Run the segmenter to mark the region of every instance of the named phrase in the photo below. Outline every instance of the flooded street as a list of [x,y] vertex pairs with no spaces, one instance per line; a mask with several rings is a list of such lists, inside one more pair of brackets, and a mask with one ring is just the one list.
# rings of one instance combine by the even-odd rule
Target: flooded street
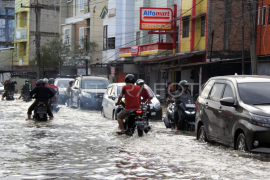
[[120,136],[115,133],[118,129],[118,122],[106,118],[102,118],[99,111],[83,110],[68,108],[62,105],[60,111],[54,114],[55,120],[44,122],[25,121],[26,113],[28,108],[32,102],[27,103],[20,100],[13,101],[0,101],[0,139],[1,143],[0,152],[0,179],[136,179],[134,178],[143,179],[269,179],[270,175],[270,158],[255,154],[242,153],[232,150],[231,148],[209,143],[200,143],[195,140],[195,134],[192,132],[183,132],[166,129],[163,122],[151,122],[152,128],[149,134],[141,138],[137,136],[129,137],[124,135]]

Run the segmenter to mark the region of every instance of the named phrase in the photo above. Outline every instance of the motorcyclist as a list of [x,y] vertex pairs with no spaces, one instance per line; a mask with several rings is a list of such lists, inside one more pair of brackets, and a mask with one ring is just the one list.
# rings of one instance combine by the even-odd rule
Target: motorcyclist
[[25,82],[21,88],[21,94],[19,98],[20,99],[23,94],[23,93],[28,92],[30,92],[32,89],[32,85],[30,84],[28,79],[26,79]]
[[53,115],[50,108],[49,107],[48,103],[48,99],[54,96],[54,92],[50,89],[46,87],[45,86],[45,81],[41,80],[39,80],[36,82],[36,86],[30,93],[30,95],[32,98],[35,93],[35,99],[36,99],[33,104],[29,107],[27,114],[28,114],[28,118],[27,120],[31,119],[31,116],[32,112],[39,103],[39,102],[43,102],[46,106],[48,115],[51,121],[53,119]]
[[45,83],[45,86],[51,88],[51,90],[56,94],[54,95],[58,94],[59,91],[57,86],[54,85],[55,80],[52,78],[50,78],[47,82],[49,83],[46,83],[46,78],[44,79]]
[[125,95],[125,108],[120,111],[122,112],[118,113],[117,118],[119,124],[121,128],[121,131],[116,133],[121,134],[125,134],[125,130],[124,126],[123,119],[131,113],[132,111],[140,108],[140,97],[141,89],[139,86],[135,86],[134,84],[136,81],[135,76],[132,74],[128,74],[127,76],[126,74],[125,81],[126,85],[124,86],[123,87],[121,92],[115,105],[120,105],[120,102],[123,96]]
[[181,104],[183,98],[187,98],[191,97],[190,93],[188,89],[189,86],[188,81],[184,80],[180,81],[178,85],[179,87],[179,88],[176,92],[172,93],[173,95],[173,100],[175,103],[176,104],[174,108],[174,114],[175,128],[177,131],[178,127],[178,121],[182,122],[180,118],[181,118],[178,113],[179,109],[179,105]]
[[1,98],[2,102],[7,95],[8,91],[13,91],[14,93],[15,89],[15,84],[17,84],[17,82],[13,80],[14,81],[6,80],[4,85],[4,89],[5,91],[2,96],[2,100]]
[[69,103],[67,104],[71,104],[71,89],[73,85],[74,81],[72,79],[70,82],[69,80],[69,85],[66,89],[67,99],[65,100]]
[[[138,79],[136,83],[139,87],[140,85],[141,91],[141,92],[140,96],[142,97],[141,102],[144,103],[148,100],[149,103],[153,103],[151,101],[151,97],[149,92],[144,86],[145,83],[144,80],[140,79]],[[149,119],[151,119],[151,110],[149,105],[148,109],[149,113],[147,115],[147,122],[149,125]]]

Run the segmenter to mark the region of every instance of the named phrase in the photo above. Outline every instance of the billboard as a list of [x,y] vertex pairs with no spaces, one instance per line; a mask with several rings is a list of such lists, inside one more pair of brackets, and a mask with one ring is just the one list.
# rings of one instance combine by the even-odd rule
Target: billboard
[[139,52],[139,48],[141,47],[137,46],[132,46],[131,49],[131,55],[136,56],[136,55],[140,55]]
[[140,10],[140,30],[161,30],[165,31],[172,30],[173,28],[172,20],[173,18],[173,13],[172,9],[168,8],[153,8],[141,7]]

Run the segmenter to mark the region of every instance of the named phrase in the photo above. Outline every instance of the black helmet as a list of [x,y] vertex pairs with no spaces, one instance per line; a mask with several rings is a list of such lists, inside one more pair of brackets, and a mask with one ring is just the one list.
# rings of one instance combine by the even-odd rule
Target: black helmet
[[28,78],[27,80],[26,78],[25,82],[29,82]]
[[12,84],[17,84],[16,80],[12,80]]
[[126,75],[125,79],[125,83],[129,83],[134,84],[136,81],[136,79],[134,75],[133,74],[130,74]]
[[36,82],[36,86],[38,86],[45,85],[45,81],[42,79],[41,79]]
[[188,81],[184,80],[183,80],[179,82],[179,86],[182,87],[188,87],[189,86]]
[[137,85],[141,84],[145,84],[144,80],[140,79],[139,78],[136,82]]
[[48,79],[46,78],[45,78],[42,80],[46,83],[48,83]]
[[52,78],[51,77],[48,81],[49,84],[54,84],[55,80]]

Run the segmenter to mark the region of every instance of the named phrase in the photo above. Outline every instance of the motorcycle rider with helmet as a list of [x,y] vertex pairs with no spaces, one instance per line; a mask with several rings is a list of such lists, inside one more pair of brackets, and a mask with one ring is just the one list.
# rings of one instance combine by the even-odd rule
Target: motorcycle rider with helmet
[[[183,120],[179,118],[181,118],[178,113],[179,109],[179,105],[181,104],[182,100],[182,98],[187,98],[191,97],[190,93],[188,89],[189,86],[188,81],[184,80],[183,80],[181,81],[180,81],[178,85],[179,87],[179,89],[173,93],[171,93],[175,96],[173,96],[173,100],[175,103],[176,104],[174,108],[174,116],[175,126],[175,130],[177,130],[178,129],[178,121],[180,120],[180,126],[181,126],[183,122]],[[179,127],[180,128],[182,127]]]
[[45,81],[45,86],[51,88],[52,91],[55,92],[55,95],[58,94],[59,90],[58,92],[58,87],[54,85],[55,81],[53,78],[50,78],[47,82],[49,83],[46,83],[46,77],[44,81]]
[[30,95],[32,98],[35,93],[35,99],[36,99],[33,104],[29,107],[27,114],[28,114],[28,118],[25,120],[30,120],[32,112],[39,103],[39,102],[43,102],[45,105],[47,109],[47,112],[51,121],[53,119],[53,115],[50,108],[49,107],[48,103],[48,99],[54,96],[54,92],[50,89],[47,87],[45,87],[45,81],[41,80],[39,80],[36,82],[36,86],[30,93]]
[[125,130],[123,120],[126,117],[133,111],[140,108],[140,97],[141,89],[139,86],[135,86],[134,84],[136,81],[136,79],[134,75],[132,74],[128,74],[127,76],[126,74],[125,81],[126,85],[124,86],[123,87],[119,97],[118,98],[117,103],[116,101],[115,105],[120,105],[120,102],[123,96],[125,95],[125,108],[120,111],[121,112],[117,114],[117,119],[119,124],[121,128],[121,131],[116,133],[121,134],[125,134]]
[[14,80],[10,81],[11,80],[6,80],[4,85],[4,89],[5,91],[2,96],[2,100],[1,98],[2,102],[7,95],[9,90],[10,91],[13,91],[14,93],[15,89],[15,84],[16,84],[18,83]]
[[20,99],[23,94],[23,93],[28,92],[30,92],[32,89],[32,85],[30,84],[28,79],[26,79],[25,82],[21,88],[21,94],[18,99]]

